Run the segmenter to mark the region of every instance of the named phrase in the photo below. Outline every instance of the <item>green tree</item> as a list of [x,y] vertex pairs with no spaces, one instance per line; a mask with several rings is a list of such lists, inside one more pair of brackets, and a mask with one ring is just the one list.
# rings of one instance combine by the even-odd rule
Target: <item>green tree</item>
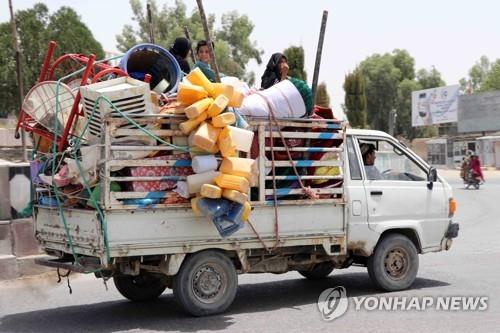
[[[104,57],[104,52],[100,44],[95,40],[90,31],[81,20],[74,10],[68,7],[62,7],[50,16],[47,6],[42,3],[37,3],[31,9],[16,11],[16,22],[20,48],[22,56],[21,63],[25,93],[36,83],[49,40],[54,40],[58,43],[53,58],[54,59],[64,53],[80,53],[85,54],[94,53],[99,58]],[[4,116],[10,113],[16,112],[20,109],[17,85],[11,27],[10,22],[0,23],[0,116]]]
[[421,85],[414,80],[404,79],[399,85],[398,93],[397,106],[397,114],[395,130],[395,135],[401,135],[410,140],[417,136],[417,132],[416,128],[411,126],[411,117],[412,105],[411,96],[413,91],[421,90]]
[[358,65],[365,80],[365,86],[367,119],[371,128],[384,131],[388,131],[388,122],[390,110],[395,109],[398,92],[399,81],[402,76],[400,69],[395,66],[391,54],[387,53],[383,55],[375,54],[366,59]]
[[326,83],[323,82],[318,85],[315,100],[315,104],[320,106],[329,108],[330,106],[330,98],[327,89]]
[[477,62],[469,69],[467,78],[463,78],[460,80],[461,90],[465,92],[466,91],[470,93],[480,90],[482,86],[483,81],[485,80],[489,73],[491,68],[491,64],[488,58],[483,55],[478,62]]
[[[390,114],[390,110],[396,110],[395,134],[411,139],[435,133],[435,126],[416,128],[411,127],[411,96],[413,91],[446,85],[440,74],[433,66],[430,70],[422,69],[415,73],[415,61],[406,50],[396,49],[392,53],[376,54],[367,57],[358,67],[365,79],[366,105],[367,120],[371,128],[387,131]],[[346,106],[348,118],[350,110]]]
[[422,89],[428,89],[438,87],[445,86],[446,84],[444,80],[442,80],[440,72],[435,69],[435,67],[433,67],[429,70],[424,69],[420,69],[417,73],[417,80],[420,85],[421,85]]
[[481,92],[495,90],[500,90],[500,59],[498,59],[491,65],[491,69],[489,71],[486,75],[479,89]]
[[361,70],[357,69],[355,71],[346,75],[343,87],[345,92],[345,100],[344,102],[345,112],[352,127],[357,128],[365,128],[367,125],[366,103],[365,88],[365,83]]
[[413,80],[415,77],[415,68],[414,70],[415,61],[406,50],[399,49],[395,49],[392,53],[392,59],[394,66],[400,70],[401,76],[399,80],[402,81],[406,79],[409,80]]
[[[261,56],[263,51],[257,48],[256,43],[249,40],[254,27],[248,16],[239,14],[235,10],[222,15],[220,28],[215,28],[216,17],[209,14],[207,18],[210,32],[215,44],[215,52],[218,65],[221,72],[247,80],[251,84],[255,78],[254,74],[246,72],[246,66],[252,58],[260,65],[262,61]],[[188,28],[192,42],[205,38],[198,9],[188,15],[186,5],[180,0],[176,0],[173,6],[164,5],[160,10],[155,0],[150,1],[152,17],[155,29],[155,43],[168,49],[176,38],[184,35],[184,26]],[[125,51],[138,43],[149,42],[149,29],[145,9],[140,0],[130,0],[133,16],[133,20],[137,22],[138,28],[134,29],[131,25],[125,25],[121,34],[116,36],[119,50]]]
[[283,54],[286,56],[289,67],[288,75],[299,79],[307,82],[307,74],[304,68],[304,50],[302,46],[291,46],[284,50]]

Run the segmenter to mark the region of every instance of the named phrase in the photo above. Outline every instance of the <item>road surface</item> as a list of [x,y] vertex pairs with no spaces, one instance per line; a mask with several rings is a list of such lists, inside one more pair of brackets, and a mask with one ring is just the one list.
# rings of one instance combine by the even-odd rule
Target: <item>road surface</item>
[[[70,281],[73,292],[71,296],[65,280],[59,284],[53,275],[0,282],[0,332],[158,332],[169,331],[182,332],[193,331],[208,332],[228,330],[235,332],[430,332],[500,332],[500,172],[486,172],[487,182],[480,190],[464,190],[458,176],[458,171],[440,171],[452,184],[458,204],[458,210],[455,220],[461,223],[460,232],[450,251],[420,256],[420,267],[418,277],[412,289],[402,292],[386,294],[374,291],[365,269],[356,267],[341,271],[334,271],[329,278],[319,282],[308,281],[295,272],[280,275],[262,274],[240,276],[237,298],[228,312],[224,314],[205,318],[193,318],[186,315],[175,302],[171,291],[166,291],[157,301],[135,304],[123,299],[110,281],[107,292],[101,280],[82,275],[71,277]],[[354,297],[390,296],[411,297],[465,296],[488,297],[488,309],[484,311],[438,311],[434,309],[423,311],[371,311],[355,309]],[[317,300],[322,291],[335,286],[345,286],[350,306],[344,315],[332,321],[323,321],[317,306]]]

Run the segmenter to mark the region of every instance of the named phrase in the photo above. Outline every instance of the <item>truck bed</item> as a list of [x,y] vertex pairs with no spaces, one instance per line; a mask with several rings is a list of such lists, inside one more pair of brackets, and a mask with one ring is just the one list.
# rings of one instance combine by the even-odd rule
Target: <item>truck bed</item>
[[[230,250],[253,249],[278,246],[282,247],[310,245],[323,247],[326,254],[342,254],[346,251],[345,241],[342,146],[344,134],[341,122],[313,119],[299,119],[279,121],[281,133],[275,128],[270,132],[268,120],[254,120],[250,122],[258,140],[258,159],[259,177],[250,194],[253,209],[250,216],[251,225],[247,222],[243,228],[225,239],[220,236],[212,222],[203,217],[196,217],[189,204],[158,203],[148,207],[126,203],[122,200],[169,196],[169,192],[139,192],[128,189],[117,192],[110,191],[110,182],[163,181],[162,177],[146,177],[112,176],[113,168],[146,166],[175,168],[190,165],[190,160],[163,160],[143,158],[130,159],[122,154],[113,154],[117,151],[151,151],[174,150],[169,146],[125,146],[113,144],[113,137],[126,135],[145,136],[144,132],[137,129],[122,129],[125,119],[108,119],[104,128],[101,173],[102,192],[101,197],[102,219],[96,210],[36,206],[36,234],[45,249],[70,253],[69,233],[76,253],[100,258],[103,263],[109,254],[110,258],[118,257],[189,253],[208,248],[217,248]],[[164,139],[182,135],[177,126],[184,118],[177,116],[154,116],[135,119],[142,125],[154,123],[161,124],[161,128],[150,131]],[[292,164],[303,171],[300,175],[304,184],[319,197],[313,199],[306,197],[303,190],[289,185],[298,179],[291,171]],[[302,144],[288,148],[294,158],[289,159],[283,146],[281,136],[289,140],[298,140]],[[335,175],[316,174],[314,170],[319,167],[339,168],[341,174]],[[290,172],[278,174],[275,189],[269,169],[273,166],[278,170]],[[334,154],[327,159],[318,159],[313,157],[325,153]],[[277,209],[277,225],[273,193],[278,194]],[[274,162],[268,157],[273,153],[279,156]],[[185,180],[184,176],[168,177],[168,179]],[[270,147],[271,137],[279,144]],[[329,186],[317,185],[316,179]],[[64,227],[63,216],[68,228]],[[317,144],[328,141],[327,145]]]
[[[228,250],[262,248],[263,246],[248,223],[239,231],[227,238],[221,238],[213,224],[204,217],[195,217],[190,208],[184,208],[129,210],[114,210],[106,213],[106,221],[109,249],[111,257],[136,256],[194,252],[207,248],[219,248]],[[331,254],[333,245],[338,245],[336,252],[344,248],[344,206],[339,204],[317,204],[308,206],[284,205],[279,207],[279,226],[280,246],[316,245],[324,247],[326,252]],[[80,254],[101,257],[105,255],[103,231],[95,212],[88,210],[64,209],[67,224],[76,251]],[[63,251],[68,251],[66,232],[62,225],[58,209],[38,206],[36,220],[37,237],[42,240],[45,248]],[[252,211],[252,225],[268,247],[273,247],[275,243],[274,207],[270,206],[259,206]]]

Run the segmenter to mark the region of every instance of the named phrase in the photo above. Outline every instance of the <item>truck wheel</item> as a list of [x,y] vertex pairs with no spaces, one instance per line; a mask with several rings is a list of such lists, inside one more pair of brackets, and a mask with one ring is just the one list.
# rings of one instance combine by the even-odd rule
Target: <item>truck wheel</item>
[[159,297],[163,293],[167,286],[160,278],[148,273],[142,273],[138,276],[122,275],[114,276],[113,278],[115,286],[122,296],[132,301],[139,302],[153,300]]
[[313,269],[308,271],[306,270],[298,270],[298,273],[307,278],[308,279],[315,280],[322,279],[326,277],[333,271],[334,267],[332,263],[330,262],[321,262],[323,263],[316,264],[313,268]]
[[230,259],[223,253],[218,251],[207,250],[190,256],[185,259],[178,273],[174,278],[173,285],[173,293],[178,303],[190,314],[196,316],[201,316],[217,314],[226,310],[232,303],[236,295],[238,280],[236,271],[234,266]]
[[383,238],[376,247],[374,253],[368,258],[367,267],[370,278],[374,285],[378,288],[387,291],[395,291],[407,289],[413,284],[417,274],[419,263],[418,253],[415,246],[411,240],[405,236],[400,234],[392,234]]

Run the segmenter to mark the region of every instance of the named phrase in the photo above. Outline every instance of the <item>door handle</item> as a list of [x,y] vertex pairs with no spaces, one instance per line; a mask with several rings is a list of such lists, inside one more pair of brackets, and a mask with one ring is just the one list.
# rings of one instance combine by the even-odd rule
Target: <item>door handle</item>
[[383,193],[383,191],[372,191],[369,193],[373,196],[381,196]]

